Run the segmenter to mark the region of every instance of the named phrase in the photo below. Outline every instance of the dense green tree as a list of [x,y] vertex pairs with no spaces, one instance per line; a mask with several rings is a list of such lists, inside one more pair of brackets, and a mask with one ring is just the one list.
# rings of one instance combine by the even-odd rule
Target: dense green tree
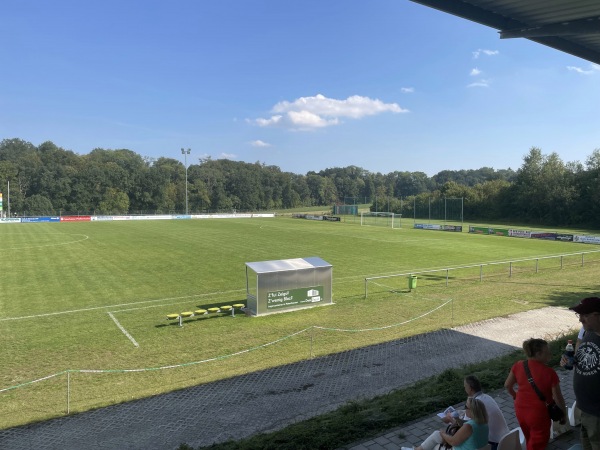
[[514,205],[518,217],[524,220],[533,220],[539,223],[558,224],[570,224],[570,209],[576,203],[577,193],[574,183],[575,174],[570,170],[570,166],[564,164],[557,154],[544,155],[540,149],[533,147],[524,158],[524,163],[517,172],[514,191]]
[[55,213],[54,208],[51,201],[46,197],[39,194],[35,194],[26,198],[23,203],[23,208],[27,215],[33,216],[40,215],[54,215]]
[[99,212],[105,214],[126,214],[129,210],[129,198],[126,193],[123,192],[116,188],[111,188],[107,189],[102,200],[99,205]]
[[534,146],[524,157],[522,166],[515,172],[511,169],[494,170],[488,167],[465,170],[444,170],[429,178],[425,173],[394,170],[386,174],[370,172],[357,166],[335,167],[303,175],[280,171],[279,167],[258,162],[249,163],[220,159],[203,158],[188,166],[186,187],[186,168],[180,161],[170,158],[145,158],[128,149],[109,150],[100,148],[93,149],[89,154],[79,155],[47,141],[37,147],[20,139],[6,139],[0,142],[0,190],[8,195],[6,186],[10,181],[10,201],[12,211],[40,214],[78,214],[100,212],[164,213],[185,211],[187,191],[189,211],[249,211],[340,204],[372,203],[371,209],[396,212],[406,217],[427,213],[430,205],[442,204],[444,198],[464,198],[464,217],[486,220],[519,220],[551,225],[581,224],[592,225],[600,222],[600,149],[594,150],[584,164],[577,162],[563,162],[555,152],[547,155]]

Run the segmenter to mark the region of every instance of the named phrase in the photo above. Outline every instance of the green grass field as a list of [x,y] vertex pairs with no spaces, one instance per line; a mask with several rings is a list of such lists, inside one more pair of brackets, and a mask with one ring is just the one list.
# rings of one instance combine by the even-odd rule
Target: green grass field
[[[578,255],[561,258],[543,259],[532,261],[512,264],[513,276],[508,277],[508,263],[487,266],[481,283],[479,267],[451,271],[448,280],[442,272],[421,275],[418,288],[409,293],[405,276],[370,282],[368,300],[364,298],[365,278],[433,269],[532,258],[597,250],[589,245],[419,230],[361,226],[351,223],[318,222],[286,218],[36,224],[6,224],[0,227],[3,257],[0,263],[0,334],[2,342],[0,349],[0,429],[56,416],[95,408],[321,355],[478,320],[549,305],[570,305],[583,295],[597,294],[600,254]],[[260,317],[220,317],[191,319],[181,328],[165,319],[166,314],[246,301],[245,262],[305,257],[317,255],[333,265],[333,305]]]

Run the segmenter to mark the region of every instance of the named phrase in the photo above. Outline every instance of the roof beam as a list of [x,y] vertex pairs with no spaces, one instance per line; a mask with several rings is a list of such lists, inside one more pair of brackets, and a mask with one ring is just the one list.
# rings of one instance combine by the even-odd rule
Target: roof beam
[[472,21],[500,30],[511,29],[517,29],[527,27],[527,24],[521,22],[493,12],[463,1],[435,0],[411,0],[411,1]]
[[600,34],[600,17],[595,17],[591,18],[586,18],[565,22],[518,28],[506,29],[500,32],[500,39],[515,38],[530,38],[552,36],[569,36],[591,34]]
[[[595,63],[600,65],[600,53],[594,45],[589,46],[584,43],[584,37],[598,34],[600,26],[600,17],[592,17],[539,26],[508,17],[493,11],[494,1],[488,1],[488,9],[473,4],[465,0],[411,0],[411,1],[499,30],[501,38],[523,37],[530,40]],[[554,31],[551,27],[555,27]]]

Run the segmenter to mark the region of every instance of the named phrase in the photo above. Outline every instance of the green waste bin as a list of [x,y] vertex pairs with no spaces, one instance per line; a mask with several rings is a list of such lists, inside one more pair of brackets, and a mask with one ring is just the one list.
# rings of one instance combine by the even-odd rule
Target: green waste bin
[[408,279],[408,286],[409,290],[416,289],[417,287],[417,276],[411,275]]

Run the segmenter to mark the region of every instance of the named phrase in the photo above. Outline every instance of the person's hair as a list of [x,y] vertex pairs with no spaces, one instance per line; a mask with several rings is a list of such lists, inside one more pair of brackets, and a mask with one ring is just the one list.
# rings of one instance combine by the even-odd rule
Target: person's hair
[[483,402],[476,398],[470,399],[469,411],[469,415],[476,423],[480,424],[484,424],[488,423],[488,416],[486,408]]
[[479,392],[482,390],[481,383],[478,378],[474,375],[468,375],[464,378],[464,382],[475,392]]
[[527,357],[534,357],[540,352],[544,350],[548,345],[547,341],[542,339],[532,338],[523,342],[523,349]]

